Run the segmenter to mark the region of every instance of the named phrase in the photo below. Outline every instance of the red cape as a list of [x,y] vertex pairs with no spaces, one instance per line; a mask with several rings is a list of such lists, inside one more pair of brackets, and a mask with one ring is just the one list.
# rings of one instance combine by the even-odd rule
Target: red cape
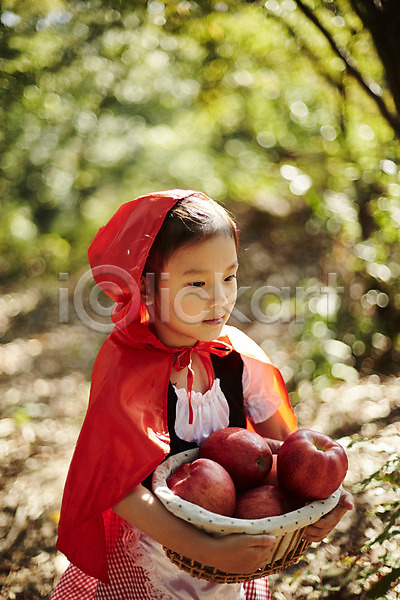
[[[150,474],[169,452],[169,439],[167,425],[167,393],[173,358],[173,354],[165,348],[144,324],[134,323],[129,326],[129,336],[115,329],[105,341],[95,362],[89,405],[69,471],[65,487],[60,520],[57,546],[71,562],[87,574],[108,583],[106,547],[103,514],[120,501]],[[279,372],[270,362],[261,349],[247,336],[235,328],[226,327],[220,340],[230,343],[237,352],[257,359],[265,365],[265,376],[269,385],[282,396],[282,404],[280,410],[291,429],[296,429],[296,418],[290,405],[285,385]]]

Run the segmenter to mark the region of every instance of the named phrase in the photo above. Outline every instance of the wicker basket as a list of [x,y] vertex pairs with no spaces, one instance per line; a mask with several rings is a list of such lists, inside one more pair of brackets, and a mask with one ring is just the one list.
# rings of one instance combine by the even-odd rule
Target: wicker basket
[[297,562],[311,544],[302,538],[305,528],[318,520],[325,514],[334,508],[338,502],[341,493],[339,489],[326,499],[312,502],[303,507],[283,515],[253,520],[231,518],[216,514],[206,510],[177,496],[167,487],[166,480],[182,464],[195,460],[198,455],[198,447],[172,456],[158,466],[153,475],[153,491],[166,508],[176,516],[213,535],[220,536],[234,533],[253,534],[268,534],[276,536],[276,542],[271,552],[271,557],[265,567],[250,574],[231,574],[220,571],[210,566],[204,565],[178,554],[164,547],[166,554],[174,564],[194,577],[218,583],[237,583],[263,577],[277,572]]

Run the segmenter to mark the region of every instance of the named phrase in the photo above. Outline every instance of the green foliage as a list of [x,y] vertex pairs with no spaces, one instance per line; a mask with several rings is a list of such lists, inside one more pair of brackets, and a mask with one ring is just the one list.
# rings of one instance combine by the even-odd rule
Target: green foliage
[[[291,301],[290,338],[296,340],[286,381],[293,389],[307,379],[319,390],[334,379],[352,380],[359,372],[394,371],[400,355],[399,222],[400,217],[399,148],[392,130],[372,98],[347,72],[344,64],[321,33],[291,1],[268,0],[264,6],[239,2],[113,1],[32,2],[4,1],[1,16],[1,193],[0,272],[5,279],[75,270],[85,263],[87,245],[97,230],[121,203],[150,190],[177,187],[200,189],[229,205],[245,206],[266,216],[268,229],[259,229],[257,237],[271,247],[293,248],[286,262],[296,264],[275,275],[274,286],[331,287],[332,306],[310,296],[300,302],[305,323],[296,323],[295,306]],[[366,82],[392,107],[383,69],[367,30],[346,0],[315,3],[314,12],[342,48],[347,48]],[[262,286],[274,276],[274,264],[251,271]],[[297,263],[296,248],[305,244],[310,246],[307,264]],[[334,273],[342,294],[330,282],[329,273]]]
[[359,580],[366,582],[372,574],[374,581],[367,591],[368,598],[385,598],[385,595],[398,580],[400,575],[400,567],[399,560],[393,554],[393,550],[398,548],[400,537],[400,456],[393,452],[381,467],[366,478],[355,487],[357,492],[374,490],[378,489],[388,501],[378,504],[372,511],[382,523],[382,529],[379,534],[365,544],[360,550],[360,555],[372,548],[378,549],[380,556],[379,568],[372,573],[363,571],[359,576]]

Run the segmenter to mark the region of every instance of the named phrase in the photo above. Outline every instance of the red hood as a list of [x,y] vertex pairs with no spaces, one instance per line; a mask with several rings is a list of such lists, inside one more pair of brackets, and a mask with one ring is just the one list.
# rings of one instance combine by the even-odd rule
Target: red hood
[[99,229],[88,250],[89,260],[95,281],[99,286],[117,305],[113,311],[112,319],[119,327],[123,327],[134,320],[139,320],[140,310],[140,280],[151,247],[157,234],[163,223],[167,213],[180,199],[193,195],[210,200],[204,193],[188,190],[176,189],[149,194],[139,197],[122,205],[111,218],[106,225]]

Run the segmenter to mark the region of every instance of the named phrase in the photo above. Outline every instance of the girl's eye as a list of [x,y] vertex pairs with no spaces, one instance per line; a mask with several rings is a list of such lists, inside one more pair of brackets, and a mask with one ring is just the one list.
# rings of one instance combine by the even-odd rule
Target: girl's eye
[[235,280],[236,279],[236,275],[233,274],[229,276],[224,280],[227,282],[231,282]]
[[201,287],[205,285],[205,282],[201,281],[197,281],[199,282],[193,282],[188,284],[188,286],[193,287]]

